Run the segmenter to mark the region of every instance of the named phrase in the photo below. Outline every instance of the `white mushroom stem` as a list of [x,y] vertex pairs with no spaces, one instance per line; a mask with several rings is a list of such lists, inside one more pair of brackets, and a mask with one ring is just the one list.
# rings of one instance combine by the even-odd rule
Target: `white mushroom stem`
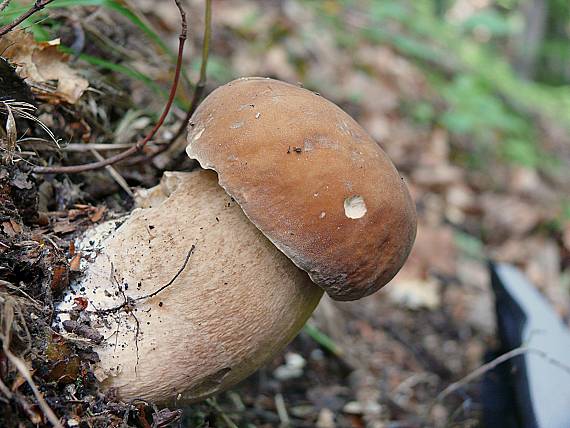
[[115,388],[121,399],[139,398],[160,402],[181,395],[187,400],[196,401],[221,391],[243,379],[280,351],[299,331],[319,301],[322,292],[248,220],[239,206],[218,186],[215,172],[197,171],[192,173],[167,173],[161,185],[149,193],[149,208],[137,209],[104,241],[102,250],[89,265],[82,280],[59,309],[69,308],[76,297],[86,297],[92,325],[105,339],[96,349],[101,359],[99,376],[105,388]]

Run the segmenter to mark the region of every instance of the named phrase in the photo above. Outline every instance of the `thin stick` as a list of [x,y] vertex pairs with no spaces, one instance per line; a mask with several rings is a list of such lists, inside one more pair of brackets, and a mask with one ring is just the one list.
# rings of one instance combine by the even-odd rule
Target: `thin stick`
[[202,97],[206,85],[207,77],[207,66],[209,55],[211,36],[212,3],[211,0],[206,0],[205,17],[205,25],[202,48],[202,58],[199,79],[195,87],[190,107],[184,120],[177,132],[170,141],[176,141],[185,130],[190,119],[190,118],[195,111]]
[[207,74],[207,66],[209,55],[211,36],[212,6],[211,0],[206,0],[205,17],[205,26],[202,49],[202,59],[200,71],[200,76],[195,89],[190,110],[190,116],[196,109],[206,84]]
[[184,46],[187,36],[187,24],[185,12],[179,0],[174,0],[179,10],[182,23],[182,29],[179,38],[179,46],[175,73],[169,95],[169,98],[161,116],[155,126],[143,140],[139,141],[132,147],[116,155],[101,161],[85,164],[70,166],[43,167],[37,166],[32,168],[32,172],[40,174],[57,173],[77,173],[95,170],[111,165],[125,159],[142,150],[145,146],[155,135],[164,122],[170,110],[174,100],[181,72]]
[[207,67],[209,56],[211,38],[212,4],[211,0],[206,0],[205,11],[205,23],[202,47],[202,56],[199,79],[195,86],[191,102],[185,117],[174,135],[169,140],[166,144],[162,145],[149,156],[142,156],[132,160],[132,164],[139,163],[155,157],[169,149],[174,142],[178,140],[183,133],[186,132],[189,121],[199,104],[206,86],[207,78]]
[[280,392],[275,395],[274,401],[281,424],[279,425],[282,427],[290,427],[291,423],[283,396]]
[[0,12],[4,10],[9,4],[12,1],[10,0],[3,0],[1,4],[0,2]]
[[194,244],[193,244],[187,254],[183,264],[181,267],[168,283],[164,285],[150,294],[135,298],[134,300],[137,301],[153,297],[155,296],[168,287],[177,279],[187,266],[188,262],[196,247]]
[[[188,252],[182,265],[175,275],[171,279],[170,281],[153,292],[149,294],[137,297],[138,298],[130,298],[124,295],[125,301],[121,304],[117,306],[109,308],[104,309],[100,309],[96,308],[96,313],[103,314],[116,312],[130,305],[134,302],[139,301],[150,298],[155,296],[173,284],[176,279],[178,278],[185,269],[196,247],[194,244],[193,244]],[[118,284],[118,282],[112,273],[111,280],[114,281]],[[114,272],[112,263],[111,265],[111,272]],[[61,311],[62,314],[66,311]]]
[[[108,164],[105,168],[109,174],[125,192],[132,199],[134,199],[134,194],[126,181],[114,167]],[[104,160],[104,158],[96,149],[91,149],[90,152],[100,161]]]
[[[58,147],[54,145],[47,145],[50,141],[41,138],[31,137],[22,139],[18,139],[19,146],[27,145],[25,146],[30,146],[37,151],[54,151],[77,152],[87,152],[91,150],[104,151],[114,151],[132,148],[137,143],[86,143],[88,144],[80,143],[70,143],[64,146]],[[152,144],[147,144],[147,147],[157,150],[157,146]]]
[[4,321],[5,325],[4,328],[5,330],[1,336],[3,344],[3,351],[7,358],[14,366],[26,381],[32,390],[35,396],[39,406],[48,420],[52,424],[54,428],[63,428],[63,426],[53,411],[45,400],[32,378],[32,376],[24,362],[13,354],[12,353],[9,348],[10,342],[10,329],[13,321],[14,313],[12,305],[7,302],[4,306],[4,311],[5,317]]
[[[36,0],[31,8],[27,11],[21,15],[12,22],[0,28],[0,37],[5,35],[21,23],[34,14],[41,10],[46,6],[54,0]],[[2,6],[7,7],[5,6],[3,2]]]
[[513,358],[526,353],[531,353],[539,356],[564,371],[570,374],[570,367],[550,356],[545,352],[536,348],[524,347],[518,347],[501,355],[476,369],[461,379],[451,384],[438,394],[434,402],[434,404],[441,401],[454,392],[489,371]]

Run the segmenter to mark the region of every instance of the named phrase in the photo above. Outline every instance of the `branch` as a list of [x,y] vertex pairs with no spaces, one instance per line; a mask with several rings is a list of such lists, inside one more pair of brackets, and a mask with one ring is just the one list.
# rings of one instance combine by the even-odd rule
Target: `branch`
[[42,394],[33,380],[31,374],[24,361],[14,355],[9,349],[10,343],[11,326],[13,321],[14,313],[12,305],[8,302],[4,306],[3,311],[5,316],[4,323],[4,331],[0,335],[0,341],[2,341],[2,349],[5,356],[13,365],[24,379],[25,379],[35,396],[39,406],[43,413],[54,428],[63,428],[63,426],[53,411],[45,400]]
[[[36,0],[33,6],[27,11],[21,15],[12,22],[0,28],[0,37],[3,36],[34,14],[41,10],[46,6],[54,0]],[[6,7],[8,2],[6,2],[6,5],[2,4],[3,7]]]
[[176,133],[172,138],[171,141],[172,142],[178,139],[186,129],[188,122],[195,111],[199,103],[206,85],[207,75],[207,66],[209,55],[211,36],[212,3],[211,0],[206,0],[205,17],[205,24],[202,48],[202,58],[199,79],[196,85],[189,109],[183,122]]
[[3,0],[0,4],[0,12],[4,10],[8,6],[11,1],[12,0]]
[[96,170],[123,160],[142,150],[145,146],[155,135],[164,122],[169,112],[174,100],[181,72],[184,46],[187,36],[187,24],[185,12],[179,0],[174,0],[181,16],[182,28],[179,38],[179,44],[177,60],[175,72],[168,100],[161,116],[156,124],[150,132],[144,139],[139,141],[132,147],[116,155],[101,161],[85,164],[70,166],[59,166],[45,167],[37,166],[32,168],[32,172],[40,174],[57,173],[77,173]]
[[[122,304],[110,308],[102,309],[96,308],[96,313],[101,314],[114,313],[124,308],[128,308],[135,304],[135,302],[151,298],[155,296],[173,284],[178,277],[182,274],[195,250],[196,246],[194,243],[190,248],[181,267],[173,277],[166,284],[149,294],[141,296],[135,298],[127,297],[121,289],[120,289],[123,294],[124,300]],[[114,280],[120,288],[117,280],[114,276],[113,264],[111,262],[111,280]],[[60,313],[70,312],[68,311],[60,311]]]
[[446,397],[455,392],[469,383],[491,370],[515,357],[525,354],[533,354],[547,360],[549,363],[570,374],[570,366],[565,365],[564,363],[552,357],[545,352],[539,349],[524,346],[522,347],[515,348],[501,355],[487,363],[479,367],[461,379],[451,384],[438,394],[429,409],[428,414],[436,403],[443,401]]
[[207,65],[209,56],[211,36],[212,6],[211,0],[206,0],[205,13],[205,23],[202,47],[202,56],[199,79],[195,86],[193,96],[188,110],[185,117],[174,135],[170,138],[168,142],[160,147],[149,156],[141,156],[132,160],[131,164],[136,164],[147,160],[153,158],[169,149],[174,142],[178,140],[183,133],[187,130],[187,126],[201,99],[206,86],[207,76]]
[[184,270],[188,263],[190,258],[194,251],[196,246],[193,244],[188,252],[186,256],[183,264],[181,267],[168,283],[162,286],[158,289],[151,293],[147,295],[141,296],[133,299],[134,301],[138,301],[150,298],[155,296],[168,287],[177,279]]

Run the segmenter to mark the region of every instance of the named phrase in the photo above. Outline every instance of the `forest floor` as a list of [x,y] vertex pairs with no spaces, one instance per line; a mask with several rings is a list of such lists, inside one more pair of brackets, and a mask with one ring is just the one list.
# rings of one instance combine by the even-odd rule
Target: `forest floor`
[[[311,7],[302,2],[258,2],[214,2],[215,7],[206,93],[234,77],[255,75],[302,83],[343,107],[377,140],[409,184],[418,212],[418,237],[406,266],[384,290],[359,302],[339,303],[325,298],[307,326],[282,355],[232,390],[206,402],[191,406],[171,405],[158,413],[148,402],[122,403],[100,393],[92,369],[98,358],[84,341],[75,341],[51,327],[55,305],[70,282],[81,274],[74,242],[84,230],[133,209],[133,189],[156,185],[164,170],[191,170],[197,166],[183,154],[185,135],[171,142],[182,122],[192,92],[184,78],[171,115],[140,157],[98,171],[75,174],[33,174],[32,165],[72,165],[107,157],[146,135],[166,102],[165,92],[172,79],[173,63],[160,47],[146,42],[139,27],[123,15],[101,7],[73,8],[51,14],[61,40],[51,43],[36,42],[31,35],[16,30],[0,39],[0,52],[27,80],[24,84],[4,59],[0,64],[0,75],[4,80],[0,100],[12,99],[37,105],[34,114],[58,139],[56,143],[36,121],[23,119],[16,104],[0,107],[3,164],[0,168],[0,336],[5,348],[0,353],[0,425],[4,427],[40,426],[49,421],[37,395],[69,426],[158,426],[355,427],[480,426],[481,416],[480,378],[462,384],[449,395],[441,392],[485,363],[497,348],[494,301],[487,266],[488,259],[512,263],[524,271],[566,322],[570,319],[570,211],[564,200],[570,187],[570,136],[555,118],[533,115],[531,119],[540,147],[560,163],[549,168],[532,167],[490,156],[473,163],[480,150],[468,136],[455,135],[439,122],[418,119],[424,105],[443,112],[449,107],[421,66],[389,44],[366,41],[347,47]],[[158,7],[150,0],[136,2],[149,25],[158,30],[168,49],[176,46],[180,18],[174,5]],[[188,9],[190,34],[184,68],[189,81],[197,82],[203,29],[202,2],[195,0]],[[336,9],[330,13],[345,13],[346,31],[366,25],[365,16]],[[60,54],[57,42],[81,51],[82,57]],[[156,157],[151,154],[166,143],[170,147]],[[26,375],[31,374],[39,392],[32,389]]]

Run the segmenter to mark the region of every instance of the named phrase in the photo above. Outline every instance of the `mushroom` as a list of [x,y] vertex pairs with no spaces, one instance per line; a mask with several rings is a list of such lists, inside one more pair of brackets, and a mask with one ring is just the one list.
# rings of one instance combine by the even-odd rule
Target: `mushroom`
[[190,122],[187,153],[205,169],[213,169],[218,173],[220,185],[237,201],[247,216],[273,244],[291,259],[295,265],[307,272],[314,283],[322,287],[333,298],[339,300],[355,300],[373,293],[392,279],[403,264],[411,249],[416,233],[415,208],[405,184],[392,163],[377,143],[344,111],[318,94],[287,83],[265,78],[241,78],[217,89],[200,105]]
[[204,168],[188,173],[165,173],[160,185],[143,192],[138,207],[126,218],[100,226],[83,237],[82,249],[92,256],[79,283],[60,306],[60,321],[69,316],[71,304],[82,296],[90,303],[79,316],[105,339],[94,346],[101,360],[97,375],[105,389],[113,388],[121,399],[139,398],[159,402],[176,397],[195,402],[235,385],[275,355],[296,335],[319,302],[323,289],[336,300],[350,300],[369,295],[387,283],[402,266],[411,248],[416,230],[415,210],[405,184],[383,151],[352,118],[322,96],[293,85],[265,78],[241,78],[217,89],[202,102],[190,121],[187,153]]

